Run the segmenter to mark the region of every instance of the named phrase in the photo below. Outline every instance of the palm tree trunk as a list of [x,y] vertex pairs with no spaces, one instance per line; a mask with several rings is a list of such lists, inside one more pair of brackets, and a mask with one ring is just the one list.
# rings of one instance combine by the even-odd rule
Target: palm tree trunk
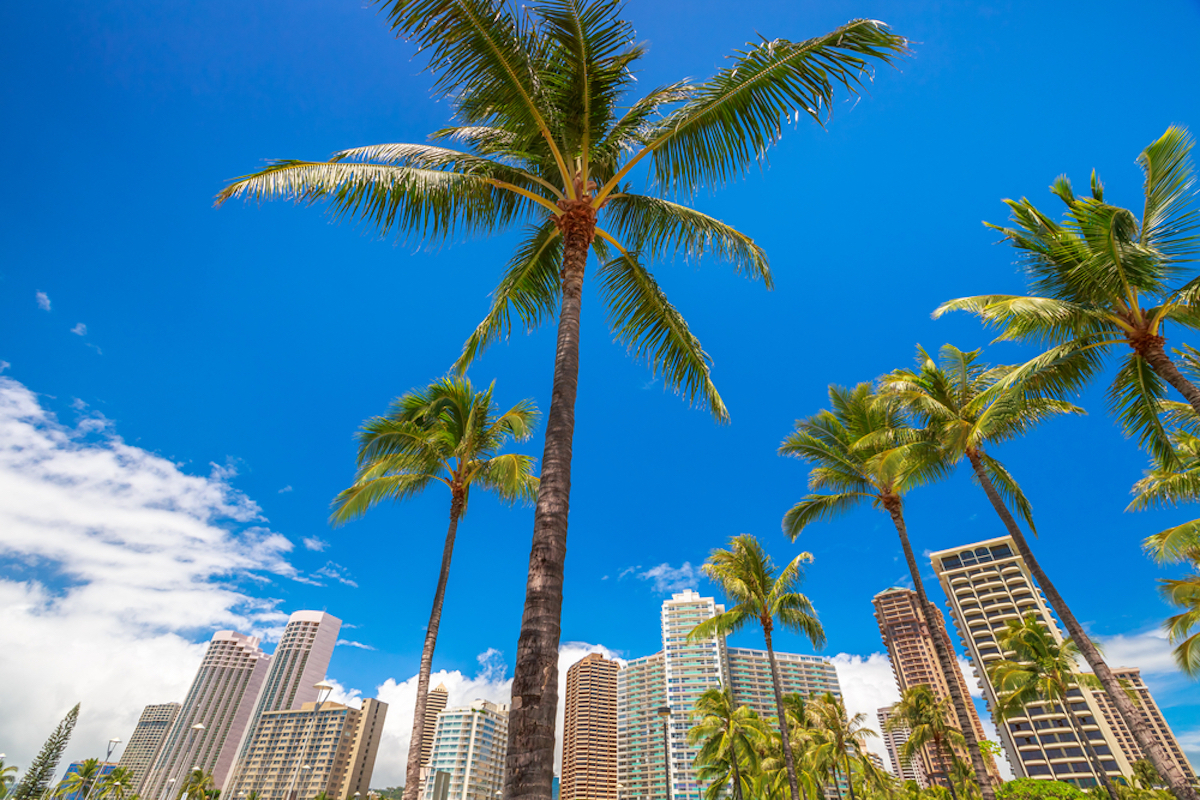
[[771,631],[769,627],[764,626],[764,636],[772,675],[773,689],[777,706],[778,719],[782,736],[782,744],[786,769],[788,777],[791,800],[800,800],[795,765],[781,687],[781,683],[773,647]]
[[1147,336],[1138,344],[1134,345],[1135,350],[1144,358],[1154,372],[1179,392],[1200,416],[1200,390],[1183,375],[1165,351],[1165,339],[1160,336]]
[[948,768],[952,768],[955,757],[953,750],[949,743],[942,740],[936,740],[940,743],[935,745],[939,749],[942,760],[942,775],[944,779],[952,800],[957,800],[957,794],[954,785],[952,776]]
[[406,780],[402,800],[417,800],[420,789],[421,751],[425,733],[424,724],[430,675],[450,569],[458,522],[463,508],[463,499],[461,490],[454,489],[452,499],[449,524],[445,540],[440,570],[420,663],[413,723],[406,768]]
[[735,800],[743,800],[743,796],[738,767],[738,757],[736,749],[736,738],[730,745],[730,760],[732,772],[734,789],[733,793]]
[[[1085,752],[1099,781],[1105,788],[1112,800],[1120,800],[1119,794],[1108,775],[1084,730],[1081,722],[1070,704],[1070,698],[1064,694],[1063,703],[1064,709]],[[1080,688],[1082,699],[1084,690]]]
[[1150,729],[1146,720],[1130,700],[1086,633],[1034,556],[1024,536],[984,468],[981,451],[971,450],[967,454],[977,478],[1012,539],[1017,550],[1044,594],[1048,603],[1060,620],[1125,722],[1143,753],[1154,765],[1179,800],[1200,800],[1195,789],[1169,757]]
[[844,755],[850,800],[856,800],[853,783],[853,777],[850,764],[850,760],[848,752],[845,752]]
[[555,219],[563,233],[562,306],[560,311],[551,404],[548,416],[527,583],[527,591],[516,655],[505,769],[504,800],[552,800],[552,791],[562,595],[568,521],[574,416],[578,380],[581,295],[588,252],[595,229],[596,212],[585,201],[563,201],[564,213]]
[[937,631],[935,608],[929,601],[925,593],[918,566],[909,541],[899,498],[885,504],[898,533],[920,605],[926,616],[938,661],[949,691],[950,697],[960,729],[964,736],[981,794],[982,800],[995,800],[995,794],[990,775],[987,770],[963,695],[957,677],[958,664],[952,656],[952,648],[948,647],[948,633]]

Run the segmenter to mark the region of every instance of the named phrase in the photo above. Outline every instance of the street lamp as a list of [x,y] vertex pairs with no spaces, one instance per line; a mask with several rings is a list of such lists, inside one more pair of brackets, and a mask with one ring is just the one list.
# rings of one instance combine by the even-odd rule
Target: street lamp
[[671,712],[670,706],[663,705],[657,709],[657,713],[662,720],[662,731],[664,754],[665,780],[666,788],[666,800],[671,800],[671,785],[669,755],[668,722]]
[[[325,703],[335,686],[323,680],[313,685],[318,692],[313,712],[310,716],[310,724],[300,756],[301,762],[308,759],[308,750],[321,706]],[[293,792],[301,769],[306,770],[311,770],[310,766],[300,766],[294,773],[284,800],[297,800]],[[307,791],[310,776],[306,775],[304,787]]]
[[104,761],[99,766],[99,770],[93,781],[88,787],[88,789],[84,796],[84,800],[90,800],[92,793],[100,782],[104,772],[104,766],[108,763],[115,748],[122,741],[118,738],[114,737],[109,740]]

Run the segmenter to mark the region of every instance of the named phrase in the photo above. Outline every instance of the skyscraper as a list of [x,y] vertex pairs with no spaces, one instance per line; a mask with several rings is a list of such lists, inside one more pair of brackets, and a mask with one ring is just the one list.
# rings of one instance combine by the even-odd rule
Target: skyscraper
[[262,800],[285,800],[293,790],[298,800],[306,800],[324,792],[330,800],[348,800],[356,790],[366,795],[388,705],[376,699],[366,699],[360,711],[331,701],[322,703],[318,711],[314,702],[305,703],[300,709],[263,712],[226,793],[233,798],[254,793]]
[[[239,743],[250,722],[254,706],[268,672],[269,658],[259,647],[260,639],[231,631],[218,631],[213,636],[200,667],[143,785],[142,795],[149,800],[158,800],[166,796],[166,788],[184,777],[193,766],[212,774],[216,787],[222,787],[232,768]],[[204,730],[195,729],[196,725],[204,725]]]
[[658,709],[666,705],[666,688],[663,653],[629,660],[619,671],[617,681],[617,734],[618,781],[622,790],[622,798],[644,798],[648,800],[665,800],[664,751]]
[[[764,650],[726,647],[727,667],[725,671],[737,705],[746,705],[762,717],[776,716],[777,710],[768,653]],[[808,699],[809,695],[830,693],[837,697],[841,696],[836,670],[828,659],[816,656],[776,652],[776,662],[779,670],[782,694],[796,693]]]
[[180,709],[180,704],[173,702],[146,706],[119,760],[118,766],[129,771],[133,779],[132,784],[128,789],[130,793],[141,793],[142,785]]
[[[1170,757],[1192,784],[1196,784],[1196,774],[1147,687],[1141,677],[1140,668],[1112,668],[1113,674],[1121,683],[1125,691],[1136,695],[1138,711],[1149,724],[1156,738]],[[1089,690],[1103,717],[1114,734],[1119,748],[1130,763],[1146,758],[1124,721],[1102,688]]]
[[[1032,612],[1059,643],[1064,640],[1023,559],[1016,552],[1008,536],[932,553],[933,567],[950,602],[953,619],[979,676],[989,708],[995,709],[998,695],[987,674],[987,666],[1002,659],[995,635],[1008,622]],[[1016,777],[1056,779],[1082,787],[1096,786],[1097,778],[1066,714],[1048,704],[1028,705],[1024,716],[1012,718],[996,726]],[[1130,765],[1092,695],[1077,688],[1068,693],[1088,739],[1099,756],[1103,769],[1113,778],[1129,773]]]
[[446,707],[448,703],[448,691],[443,684],[439,684],[436,688],[428,692],[427,697],[422,731],[420,775],[422,791],[425,784],[425,780],[428,776],[429,766],[433,750],[433,740],[438,716]]
[[[876,595],[872,601],[883,641],[888,651],[898,688],[902,692],[918,685],[927,685],[938,700],[950,697],[947,681],[939,665],[932,635],[941,636],[948,652],[955,652],[946,630],[944,619],[939,609],[933,608],[935,618],[932,625],[920,605],[915,590],[891,588]],[[926,777],[935,776],[944,783],[951,767],[944,753],[930,743],[923,748],[917,766]],[[986,736],[974,705],[970,702],[968,686],[960,671],[955,669],[950,677],[957,683],[960,693],[967,701],[967,711],[978,740],[984,740]],[[950,708],[946,720],[955,728],[961,727],[956,714]],[[965,748],[955,747],[958,758],[970,761]],[[995,774],[995,764],[990,764],[989,769]]]
[[255,702],[248,726],[239,733],[237,754],[239,759],[245,755],[247,744],[254,731],[254,726],[264,713],[301,708],[304,703],[314,702],[319,698],[315,684],[324,679],[340,630],[341,620],[327,613],[302,609],[291,615],[278,645],[270,658],[270,667],[261,691]]
[[433,785],[438,771],[450,774],[447,800],[492,800],[502,788],[504,779],[504,764],[507,750],[508,706],[477,699],[470,706],[446,709],[438,715],[434,736],[434,749],[423,793],[423,797],[433,797]]
[[564,738],[560,800],[617,800],[617,662],[606,659],[599,653],[591,653],[569,668],[566,682]]
[[901,749],[908,739],[910,732],[907,727],[902,726],[890,731],[888,729],[888,722],[893,713],[893,706],[877,709],[877,715],[883,740],[890,759],[892,773],[902,781],[915,781],[920,788],[928,788],[928,782],[918,759],[903,759],[901,755]]

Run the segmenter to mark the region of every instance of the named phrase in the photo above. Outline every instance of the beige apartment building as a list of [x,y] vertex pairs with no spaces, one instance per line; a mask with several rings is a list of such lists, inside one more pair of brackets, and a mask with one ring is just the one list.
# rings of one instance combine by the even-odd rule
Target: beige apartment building
[[151,704],[145,707],[118,763],[119,768],[128,770],[133,780],[129,789],[130,793],[141,792],[143,783],[180,709],[180,703]]
[[429,773],[438,715],[448,706],[448,691],[442,683],[427,693],[422,734],[420,772],[420,786],[418,790],[418,798],[422,798]]
[[365,699],[361,710],[330,702],[319,704],[309,702],[294,710],[263,712],[249,739],[245,753],[224,795],[239,798],[254,792],[262,800],[310,800],[323,792],[332,800],[348,800],[358,794],[367,795],[388,705],[376,699]]
[[[1173,762],[1177,765],[1192,784],[1196,784],[1197,776],[1151,694],[1141,677],[1140,669],[1121,667],[1112,669],[1114,676],[1121,681],[1126,691],[1136,695],[1138,709]],[[1103,689],[1093,689],[1090,693],[1100,709],[1103,717],[1114,734],[1118,745],[1128,761],[1133,762],[1146,758],[1141,748]]]
[[[949,685],[939,665],[932,636],[941,636],[945,647],[952,654],[955,650],[947,633],[944,618],[937,608],[932,609],[935,618],[930,622],[920,605],[915,591],[901,588],[891,588],[876,595],[873,600],[877,622],[891,661],[898,688],[902,692],[919,685],[927,685],[938,699],[950,698]],[[914,766],[926,779],[935,778],[943,784],[951,766],[942,752],[931,744],[922,748],[919,760]],[[962,696],[967,699],[967,710],[978,741],[986,738],[979,716],[970,698],[969,688],[961,672],[955,668],[951,679],[955,681]],[[947,718],[950,724],[957,728],[961,725],[951,708]],[[959,759],[970,760],[965,748],[955,747]],[[998,774],[994,761],[987,766],[993,774]]]
[[619,665],[597,653],[591,653],[568,669],[566,685],[563,754],[560,787],[560,800],[617,800],[617,680]]
[[889,756],[892,774],[902,781],[913,781],[921,788],[927,788],[929,784],[922,767],[919,759],[904,759],[901,755],[901,749],[909,738],[910,731],[907,727],[901,726],[889,731],[888,723],[893,715],[893,705],[876,710],[884,744]]

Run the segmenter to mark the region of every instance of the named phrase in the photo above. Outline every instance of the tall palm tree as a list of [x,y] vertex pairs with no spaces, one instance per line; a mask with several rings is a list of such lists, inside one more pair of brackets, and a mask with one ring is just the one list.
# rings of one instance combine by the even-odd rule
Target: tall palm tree
[[1009,620],[997,634],[997,643],[1006,656],[988,666],[989,676],[999,695],[995,714],[999,720],[1028,716],[1027,706],[1036,702],[1045,702],[1064,711],[1092,766],[1093,770],[1112,800],[1121,800],[1118,793],[1093,747],[1074,708],[1074,698],[1082,699],[1084,690],[1099,687],[1094,675],[1079,673],[1077,662],[1079,650],[1071,639],[1059,643],[1033,611],[1019,620]]
[[1078,379],[1096,374],[1106,355],[1119,348],[1128,350],[1108,393],[1124,427],[1167,464],[1171,461],[1170,444],[1155,403],[1169,382],[1200,415],[1200,389],[1182,373],[1166,351],[1165,327],[1169,322],[1187,329],[1200,329],[1200,277],[1186,280],[1182,264],[1193,259],[1200,247],[1200,211],[1194,205],[1194,180],[1190,154],[1192,140],[1184,129],[1172,126],[1137,157],[1144,175],[1144,204],[1140,218],[1132,211],[1105,203],[1102,186],[1093,171],[1090,198],[1077,198],[1065,176],[1057,179],[1050,189],[1066,206],[1066,219],[1059,224],[1027,200],[1006,200],[1014,227],[991,225],[1016,247],[1035,293],[1031,296],[983,295],[947,301],[934,312],[935,317],[954,309],[970,311],[1001,331],[998,340],[1033,341],[1050,347],[1027,366],[1033,372],[1067,358],[1075,359]]
[[[514,315],[529,329],[559,311],[554,373],[523,618],[516,659],[505,789],[507,800],[549,800],[552,788],[558,654],[584,275],[590,253],[597,258],[596,280],[617,337],[670,385],[692,399],[701,398],[720,421],[728,414],[710,378],[708,356],[645,265],[678,254],[713,257],[771,285],[766,255],[748,235],[666,196],[682,196],[735,179],[780,139],[784,121],[805,114],[822,123],[830,113],[836,88],[855,94],[878,63],[889,63],[907,50],[906,42],[878,21],[856,20],[807,42],[773,39],[751,44],[708,81],[671,83],[632,99],[633,65],[645,53],[618,0],[536,0],[520,5],[499,0],[381,0],[396,33],[420,47],[452,112],[453,125],[432,135],[437,144],[386,144],[342,150],[326,162],[282,161],[232,183],[216,197],[326,202],[335,215],[357,216],[383,233],[398,232],[426,242],[526,225],[488,315],[467,341],[457,367],[463,370],[482,349],[511,331]],[[640,164],[662,196],[638,194],[630,180]]]
[[[958,760],[953,750],[954,745],[964,743],[965,739],[961,730],[947,722],[952,712],[948,699],[937,697],[928,685],[921,684],[908,688],[902,693],[901,698],[892,708],[892,715],[884,726],[887,731],[907,729],[908,736],[900,751],[901,760],[911,763],[920,762],[920,752],[929,744],[939,756],[944,765],[954,765]],[[955,794],[950,775],[943,771],[942,777],[951,793]]]
[[129,768],[118,766],[102,778],[98,786],[97,797],[108,800],[127,800],[131,797],[136,781],[135,777]]
[[[944,477],[951,468],[937,446],[907,424],[899,404],[881,402],[867,382],[851,390],[831,385],[829,395],[832,408],[797,422],[794,430],[781,444],[779,453],[812,462],[808,485],[812,491],[784,515],[783,529],[793,540],[811,523],[832,519],[867,502],[888,512],[897,532],[918,600],[928,619],[936,619],[935,609],[928,599],[908,535],[903,513],[903,496],[909,490]],[[967,711],[967,701],[955,676],[958,667],[947,634],[932,636],[939,667],[946,680],[959,725],[964,734],[983,800],[994,800],[994,789]]]
[[729,550],[714,549],[702,568],[707,577],[716,584],[735,605],[698,625],[688,635],[688,640],[728,635],[756,622],[762,628],[770,665],[782,745],[792,800],[800,798],[779,673],[773,646],[773,634],[776,624],[805,636],[818,648],[824,645],[825,635],[811,601],[804,595],[793,590],[803,581],[802,565],[813,560],[809,553],[798,554],[777,576],[773,561],[753,535],[744,534],[731,538]]
[[760,753],[767,735],[763,722],[753,710],[746,706],[736,706],[731,690],[714,688],[705,692],[697,700],[691,715],[697,721],[688,733],[688,743],[694,747],[699,745],[695,760],[699,768],[698,777],[709,784],[704,794],[707,800],[716,800],[724,796],[726,784],[731,785],[734,800],[743,800],[744,796],[751,793],[753,776],[759,771]]
[[538,412],[531,400],[524,400],[500,415],[492,399],[494,385],[478,392],[467,378],[448,377],[396,399],[388,415],[367,421],[359,436],[358,470],[354,484],[336,497],[332,521],[338,525],[357,517],[384,500],[404,500],[414,497],[433,484],[442,483],[450,490],[449,525],[419,668],[416,703],[406,771],[405,800],[415,800],[420,784],[421,744],[426,733],[423,728],[430,675],[459,520],[466,511],[472,486],[478,486],[506,500],[533,500],[539,480],[532,475],[533,461],[529,456],[500,452],[510,440],[525,441],[532,433]]
[[189,771],[179,790],[177,797],[181,800],[206,800],[211,792],[216,789],[215,783],[211,773],[207,773],[198,768]]
[[0,800],[6,797],[15,783],[17,774],[19,770],[16,765],[5,765],[3,758],[0,758]]
[[859,759],[863,758],[863,746],[866,739],[876,735],[875,731],[866,727],[867,716],[863,713],[848,715],[841,699],[828,692],[808,704],[809,713],[813,716],[816,725],[823,733],[830,750],[834,785],[838,787],[839,773],[846,776],[851,800],[856,800],[850,765],[852,756]]

